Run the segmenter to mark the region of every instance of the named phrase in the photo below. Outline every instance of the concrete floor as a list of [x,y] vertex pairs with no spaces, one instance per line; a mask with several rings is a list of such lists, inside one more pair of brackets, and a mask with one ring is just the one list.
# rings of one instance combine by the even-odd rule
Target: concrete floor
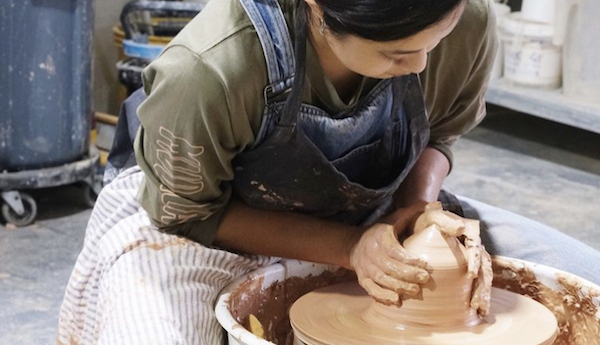
[[[454,170],[447,180],[447,187],[455,192],[529,217],[554,227],[579,239],[600,250],[600,209],[597,201],[600,197],[600,135],[567,127],[529,116],[494,107],[482,125],[459,141],[455,149],[456,162]],[[73,186],[35,191],[34,196],[38,202],[39,215],[35,224],[29,227],[16,229],[8,225],[0,226],[0,344],[46,345],[54,343],[58,310],[68,278],[83,241],[85,225],[91,212],[80,203],[81,191]]]
[[454,192],[520,214],[548,225],[572,236],[600,250],[600,157],[600,135],[497,107],[489,107],[489,114],[481,125],[455,144],[455,168],[446,181],[446,186]]

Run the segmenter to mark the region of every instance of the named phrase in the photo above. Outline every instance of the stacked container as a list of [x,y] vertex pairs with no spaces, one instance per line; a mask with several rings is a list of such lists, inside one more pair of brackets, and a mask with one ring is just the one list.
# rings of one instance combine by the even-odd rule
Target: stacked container
[[503,46],[504,64],[504,77],[510,81],[520,85],[541,88],[554,89],[560,87],[562,71],[562,47],[552,42],[555,33],[554,14],[555,0],[523,0],[521,12],[514,12],[502,19],[500,27],[500,35]]

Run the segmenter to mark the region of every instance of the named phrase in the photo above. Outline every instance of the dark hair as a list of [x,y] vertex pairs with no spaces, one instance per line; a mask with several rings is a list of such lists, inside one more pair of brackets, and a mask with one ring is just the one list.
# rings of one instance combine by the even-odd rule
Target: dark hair
[[[466,0],[315,0],[323,12],[323,19],[329,30],[336,35],[343,36],[348,34],[375,41],[390,41],[409,37],[423,30],[440,21]],[[294,78],[291,92],[286,101],[281,115],[278,121],[281,126],[293,126],[297,114],[300,109],[305,80],[306,32],[311,13],[309,7],[304,0],[296,0],[296,8],[301,15],[294,16],[295,38],[295,75],[300,77]]]
[[323,12],[323,19],[328,28],[332,33],[343,36],[348,34],[375,41],[390,41],[409,37],[425,29],[438,22],[453,11],[460,4],[467,0],[315,0]]

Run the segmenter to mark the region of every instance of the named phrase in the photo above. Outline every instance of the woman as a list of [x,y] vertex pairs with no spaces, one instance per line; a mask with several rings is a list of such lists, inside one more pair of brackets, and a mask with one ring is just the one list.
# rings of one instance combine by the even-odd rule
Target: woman
[[[237,277],[285,257],[337,265],[355,270],[361,285],[378,301],[400,305],[402,297],[414,295],[428,278],[425,263],[406,254],[396,238],[407,235],[426,204],[436,200],[451,165],[450,144],[480,121],[485,111],[482,98],[495,52],[494,20],[487,1],[445,0],[302,0],[296,3],[291,0],[213,0],[171,43],[161,56],[144,71],[144,88],[148,97],[138,110],[141,125],[136,142],[136,167],[126,170],[102,190],[88,226],[85,243],[68,286],[60,317],[59,344],[219,344],[223,335],[213,313],[213,304],[221,289]],[[489,261],[481,261],[482,269],[471,269],[480,283],[471,305],[484,315],[487,309],[486,292],[489,288]],[[515,254],[523,242],[506,244],[499,235],[489,245],[502,245],[499,254]],[[425,110],[417,74],[424,71],[428,58],[434,63],[423,73],[429,116]],[[465,239],[475,246],[475,257],[487,257],[475,232]],[[476,204],[456,201],[446,206],[460,207]],[[488,206],[478,204],[477,211],[490,215]],[[484,236],[497,234],[491,228]],[[518,256],[527,260],[528,251]]]

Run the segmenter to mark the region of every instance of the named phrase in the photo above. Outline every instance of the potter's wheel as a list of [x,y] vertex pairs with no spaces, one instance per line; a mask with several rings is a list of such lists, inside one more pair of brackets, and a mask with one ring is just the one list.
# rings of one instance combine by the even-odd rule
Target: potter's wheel
[[290,311],[290,319],[295,336],[305,344],[312,345],[329,345],[400,344],[404,345],[423,344],[448,345],[458,344],[463,345],[475,344],[498,345],[516,344],[539,345],[552,344],[557,336],[557,329],[547,325],[556,325],[556,318],[547,308],[532,299],[509,291],[494,288],[492,292],[492,303],[490,314],[474,326],[460,328],[433,328],[419,324],[401,325],[386,317],[386,313],[398,313],[403,310],[394,306],[385,306],[374,303],[372,298],[355,282],[350,282],[319,289],[305,295],[295,302]]
[[[470,305],[473,278],[469,278],[467,262],[469,253],[465,247],[450,230],[461,230],[463,234],[468,233],[471,239],[479,239],[479,223],[474,220],[463,219],[442,209],[439,202],[427,205],[424,212],[416,221],[414,233],[403,244],[406,251],[424,260],[430,273],[430,280],[421,286],[420,295],[403,301],[402,307],[386,306],[377,302],[355,282],[335,285],[306,294],[295,302],[290,310],[290,321],[296,337],[306,345],[403,345],[424,344],[447,345],[470,345],[474,344],[497,345],[517,344],[522,345],[551,345],[558,335],[557,320],[553,313],[541,304],[527,297],[497,288],[491,291],[491,307],[488,316],[481,319]],[[470,247],[481,250],[473,240]],[[475,258],[486,257],[485,252]]]

